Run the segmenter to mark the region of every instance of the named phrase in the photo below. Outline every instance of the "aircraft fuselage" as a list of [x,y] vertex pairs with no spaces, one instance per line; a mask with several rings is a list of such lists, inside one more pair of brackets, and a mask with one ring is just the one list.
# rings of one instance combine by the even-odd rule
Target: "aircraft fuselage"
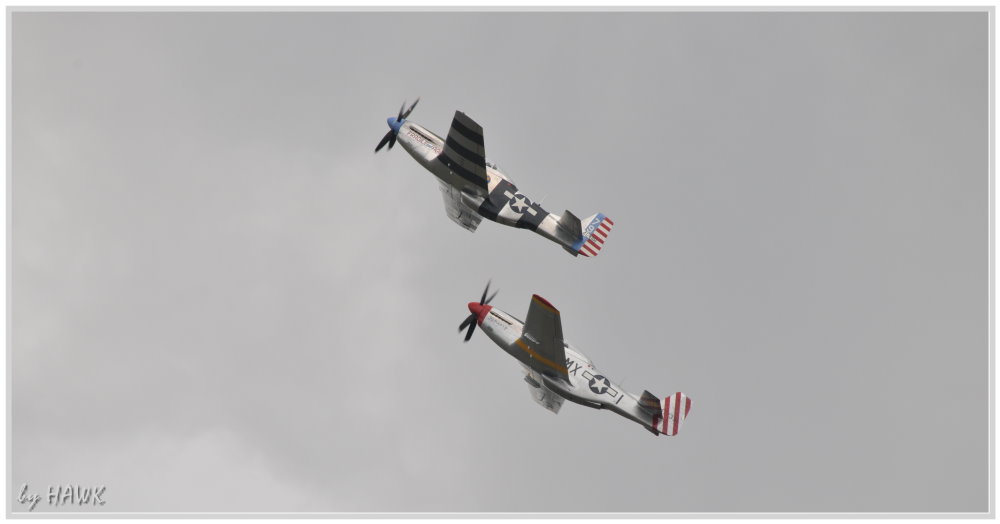
[[459,174],[453,171],[440,158],[445,144],[442,138],[416,123],[404,121],[397,135],[398,142],[419,164],[432,173],[442,182],[461,191],[462,201],[470,210],[485,218],[508,226],[532,230],[544,237],[570,248],[577,239],[570,239],[560,233],[558,225],[561,217],[550,213],[519,191],[512,181],[492,164],[487,163],[486,170],[488,181],[485,195],[475,193],[467,190],[468,182]]
[[[543,386],[569,401],[592,408],[611,410],[642,425],[648,430],[658,434],[657,427],[659,420],[640,408],[638,399],[610,380],[594,367],[590,359],[568,343],[565,343],[566,367],[568,374],[563,378],[557,374],[542,374]],[[485,306],[488,310],[480,324],[482,331],[496,344],[527,367],[529,361],[540,357],[518,342],[524,335],[524,322],[505,312],[491,306]]]

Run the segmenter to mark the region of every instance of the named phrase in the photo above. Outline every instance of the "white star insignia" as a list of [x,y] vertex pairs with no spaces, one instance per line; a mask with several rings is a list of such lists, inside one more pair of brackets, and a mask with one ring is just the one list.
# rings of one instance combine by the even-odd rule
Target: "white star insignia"
[[515,198],[515,202],[511,202],[511,208],[520,213],[523,213],[528,204],[525,203],[527,199],[522,195],[517,195]]

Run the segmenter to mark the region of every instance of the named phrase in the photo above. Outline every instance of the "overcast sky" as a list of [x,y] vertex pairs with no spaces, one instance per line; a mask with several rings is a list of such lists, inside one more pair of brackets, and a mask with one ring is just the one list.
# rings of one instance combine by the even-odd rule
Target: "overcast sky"
[[[988,13],[387,13],[16,13],[11,14],[11,427],[10,487],[44,493],[51,484],[106,484],[104,511],[984,512],[988,510]],[[447,219],[435,179],[400,148],[372,155],[391,115],[418,95],[423,99],[410,118],[443,136],[457,108],[484,126],[486,150],[527,194],[555,213],[608,214],[617,226],[598,259],[575,258],[538,236],[485,221],[473,235]],[[522,317],[534,292],[561,308],[564,332],[602,371],[634,393],[688,393],[694,407],[678,437],[656,437],[623,418],[569,403],[556,416],[532,402],[518,364],[480,333],[464,345],[456,328],[490,277],[500,292],[493,305]]]

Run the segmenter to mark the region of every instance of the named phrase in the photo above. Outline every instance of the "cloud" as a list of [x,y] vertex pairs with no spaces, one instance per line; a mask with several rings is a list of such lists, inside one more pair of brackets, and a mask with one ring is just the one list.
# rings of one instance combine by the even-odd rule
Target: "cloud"
[[[981,150],[986,126],[986,13],[14,13],[12,17],[12,482],[107,484],[114,511],[976,511],[984,509],[986,324],[983,309],[987,167]],[[554,212],[607,213],[617,226],[600,258],[577,260],[535,235],[486,222],[472,235],[447,220],[434,178],[400,150],[371,154],[399,102],[423,96],[412,118],[442,134],[456,108],[483,124],[488,155],[509,171],[521,190]],[[500,291],[494,305],[521,316],[534,292],[559,306],[568,338],[630,391],[687,392],[695,406],[679,438],[656,438],[621,417],[568,404],[557,417],[532,403],[516,362],[480,335],[464,345],[456,329],[489,277]],[[949,432],[914,431],[926,410],[948,414]]]

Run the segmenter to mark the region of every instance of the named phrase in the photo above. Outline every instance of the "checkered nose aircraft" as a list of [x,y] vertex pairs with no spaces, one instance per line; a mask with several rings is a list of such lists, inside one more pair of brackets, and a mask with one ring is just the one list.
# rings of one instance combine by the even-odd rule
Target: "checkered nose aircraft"
[[447,137],[443,139],[421,126],[406,119],[420,100],[418,99],[405,111],[405,102],[396,116],[386,119],[390,129],[374,149],[376,153],[388,144],[389,150],[398,142],[415,160],[438,178],[448,217],[467,230],[474,232],[483,218],[509,226],[530,230],[558,244],[574,256],[596,256],[602,248],[614,223],[600,212],[582,220],[568,210],[561,216],[550,213],[521,193],[507,175],[495,164],[486,159],[482,127],[462,112],[456,111]]
[[684,394],[677,392],[663,400],[646,390],[638,398],[613,382],[595,368],[591,360],[563,339],[560,312],[550,303],[538,295],[533,295],[528,310],[526,320],[522,321],[489,305],[496,293],[487,297],[489,283],[479,302],[468,303],[470,314],[459,326],[459,332],[466,330],[465,342],[470,340],[477,326],[495,343],[521,363],[524,370],[524,379],[536,403],[557,414],[565,400],[596,409],[607,409],[639,424],[655,435],[664,434],[671,436],[677,434],[690,410],[693,401]]

